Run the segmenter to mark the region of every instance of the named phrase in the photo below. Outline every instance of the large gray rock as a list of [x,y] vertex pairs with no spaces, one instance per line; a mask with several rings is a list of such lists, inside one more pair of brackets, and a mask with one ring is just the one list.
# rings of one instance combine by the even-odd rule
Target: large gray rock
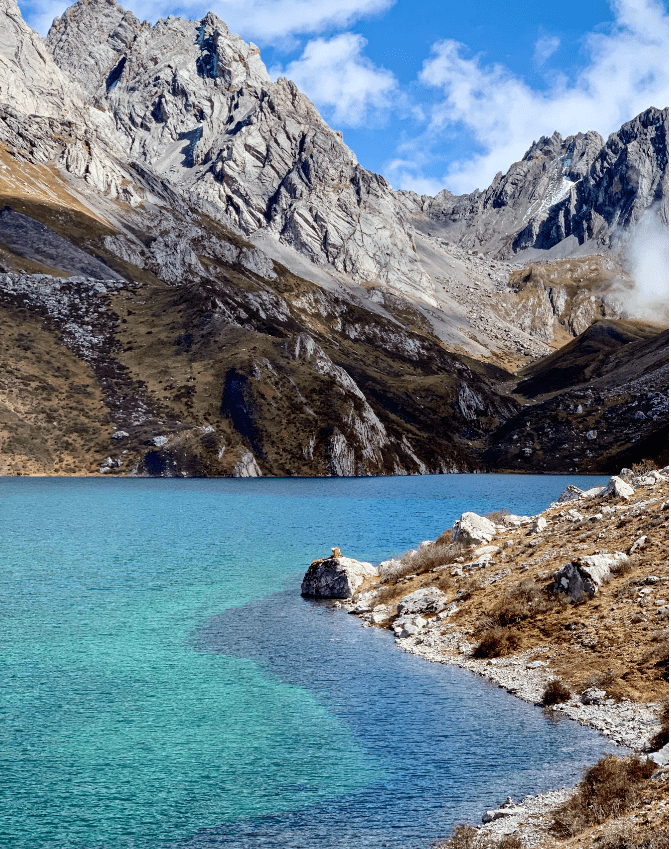
[[635,492],[634,488],[617,476],[612,476],[605,488],[601,493],[602,497],[614,497],[627,499],[632,496]]
[[497,532],[496,526],[488,519],[472,512],[468,512],[463,514],[453,527],[452,532],[453,540],[467,545],[479,545],[490,542]]
[[402,598],[397,605],[397,611],[400,616],[409,614],[432,613],[437,613],[444,609],[447,605],[447,595],[440,590],[434,587],[425,587],[417,590]]
[[557,593],[561,592],[570,595],[574,601],[580,601],[585,594],[591,599],[596,593],[599,587],[611,579],[613,571],[618,571],[629,559],[626,554],[619,552],[611,553],[603,552],[599,554],[583,557],[578,560],[567,564],[555,573],[554,578],[553,591]]
[[331,556],[313,562],[306,573],[301,586],[301,595],[328,598],[350,598],[359,588],[363,583],[365,579],[378,576],[378,571],[370,563],[357,561],[351,558],[339,556]]
[[556,593],[563,593],[567,594],[575,601],[580,601],[586,594],[589,598],[593,598],[597,588],[596,584],[592,581],[588,574],[582,571],[578,563],[572,562],[567,564],[555,573],[554,579],[553,590]]

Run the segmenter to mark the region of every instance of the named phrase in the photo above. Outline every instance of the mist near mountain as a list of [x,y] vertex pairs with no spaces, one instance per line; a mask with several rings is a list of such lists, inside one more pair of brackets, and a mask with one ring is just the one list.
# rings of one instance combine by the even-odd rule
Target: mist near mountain
[[664,221],[665,210],[661,203],[657,203],[646,210],[631,232],[626,249],[627,261],[635,281],[634,288],[626,293],[624,300],[624,310],[627,316],[645,318],[653,321],[668,322],[669,318],[669,237],[668,220]]

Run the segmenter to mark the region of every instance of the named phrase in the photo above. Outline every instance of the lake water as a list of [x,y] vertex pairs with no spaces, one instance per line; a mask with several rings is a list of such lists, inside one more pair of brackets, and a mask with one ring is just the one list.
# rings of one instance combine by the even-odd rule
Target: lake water
[[300,580],[309,563],[338,544],[347,556],[378,561],[440,534],[467,508],[481,513],[504,507],[527,515],[545,508],[571,481],[585,487],[605,479],[550,476],[457,475],[414,478],[217,480],[0,479],[0,846],[15,849],[135,849],[215,847],[316,847],[420,849],[505,798],[563,785],[612,746],[601,737],[568,721],[557,721],[465,671],[428,663],[395,648],[390,632],[363,628],[360,621],[328,605],[300,598]]

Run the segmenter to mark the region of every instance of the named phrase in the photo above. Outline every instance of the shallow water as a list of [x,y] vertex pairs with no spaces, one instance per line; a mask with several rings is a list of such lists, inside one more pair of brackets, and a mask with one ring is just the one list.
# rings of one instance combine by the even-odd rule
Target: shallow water
[[477,475],[343,480],[212,480],[0,479],[0,717],[0,846],[25,847],[302,847],[421,847],[505,798],[563,784],[610,747],[604,739],[567,721],[556,721],[467,672],[426,662],[395,649],[390,632],[362,628],[360,621],[326,605],[300,599],[300,579],[309,562],[338,544],[347,555],[376,561],[439,535],[464,509],[537,513],[571,481],[587,486],[583,477]]

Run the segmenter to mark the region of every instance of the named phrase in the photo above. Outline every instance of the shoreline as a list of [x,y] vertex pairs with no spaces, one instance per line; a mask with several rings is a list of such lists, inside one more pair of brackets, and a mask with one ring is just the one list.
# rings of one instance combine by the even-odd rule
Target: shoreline
[[[546,580],[558,571],[537,568],[565,562],[570,547],[581,550],[571,558],[582,563],[588,548],[592,559],[605,549],[576,543],[576,529],[589,528],[588,535],[611,549],[621,548],[622,574],[615,567],[594,589],[589,623],[616,613],[626,631],[643,620],[649,649],[665,627],[668,641],[668,551],[662,534],[663,563],[651,535],[640,535],[640,519],[654,512],[652,526],[668,525],[668,469],[628,479],[632,485],[620,486],[620,478],[612,478],[608,488],[565,493],[539,514],[529,517],[500,517],[491,538],[471,539],[457,558],[423,572],[412,567],[445,538],[425,542],[398,561],[382,561],[376,578],[364,577],[357,591],[335,604],[361,619],[364,626],[394,629],[396,647],[426,660],[465,669],[489,680],[520,699],[569,718],[656,764],[655,779],[668,782],[668,746],[651,756],[650,740],[660,729],[661,698],[651,698],[660,688],[631,685],[618,694],[581,686],[566,671],[565,645],[546,639],[529,646],[529,634],[523,649],[483,658],[472,657],[480,635],[477,624],[480,613],[470,594],[476,582],[479,597],[491,587],[491,596],[503,596],[516,578]],[[514,800],[508,799],[495,811],[483,812],[483,822],[477,826],[479,835],[500,837],[513,834],[528,848],[548,838],[551,811],[577,793],[578,784]],[[550,681],[558,679],[573,686],[568,700],[544,707],[543,694]],[[617,669],[618,649],[601,649],[601,672]],[[584,663],[593,662],[594,642],[585,639],[573,654]],[[526,545],[535,553],[547,542],[549,553],[529,561]],[[651,595],[665,591],[667,597],[650,606]],[[467,583],[467,591],[453,590]],[[395,580],[384,577],[395,570]],[[626,536],[628,544],[615,546]],[[576,615],[585,608],[575,607]],[[453,581],[443,579],[448,573]]]

